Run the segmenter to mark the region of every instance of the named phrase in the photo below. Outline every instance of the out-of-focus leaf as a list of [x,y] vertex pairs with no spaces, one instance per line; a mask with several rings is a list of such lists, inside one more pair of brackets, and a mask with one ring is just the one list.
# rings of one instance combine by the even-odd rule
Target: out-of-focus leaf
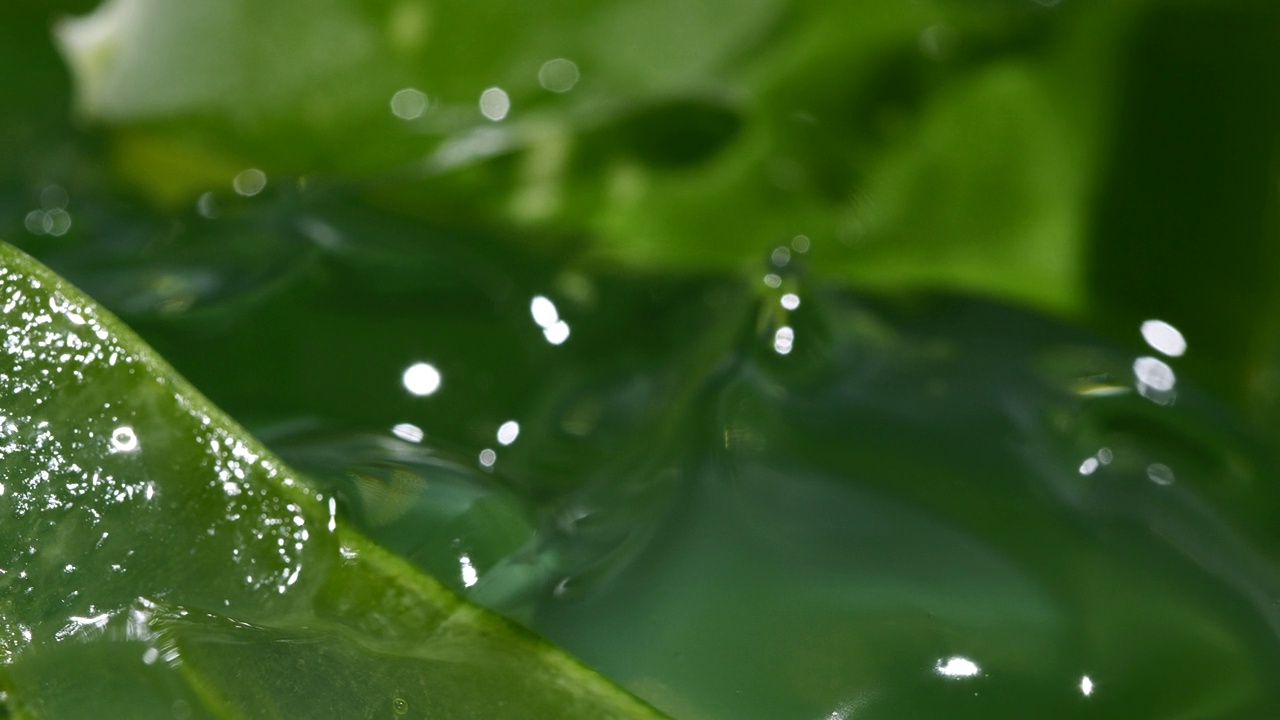
[[[765,0],[744,4],[610,3],[585,7],[570,0],[535,8],[509,3],[479,11],[472,5],[328,1],[318,8],[287,1],[267,9],[237,0],[172,5],[148,0],[108,0],[93,15],[61,24],[57,35],[77,79],[78,105],[88,117],[121,129],[117,167],[154,196],[173,203],[228,183],[237,164],[274,173],[385,167],[424,158],[406,177],[379,184],[373,195],[423,214],[474,223],[479,217],[558,236],[583,237],[597,261],[662,268],[743,269],[798,234],[813,240],[813,266],[877,287],[946,286],[999,295],[1063,311],[1079,309],[1081,224],[1076,221],[1086,197],[1098,113],[1071,112],[1061,83],[1092,87],[1105,75],[1105,61],[1071,75],[1055,72],[1054,55],[1075,52],[1091,33],[1089,9],[1019,9],[1009,2],[963,7],[937,1],[905,9],[897,3],[827,4]],[[572,66],[573,83],[549,85],[542,64],[558,57]],[[485,88],[501,88],[504,111],[487,120],[476,104]],[[399,87],[417,88],[413,112],[394,116],[388,102]]]
[[0,246],[1,372],[8,393],[0,409],[0,439],[5,468],[0,491],[0,685],[8,711],[24,717],[175,715],[230,717],[353,716],[419,714],[459,717],[657,717],[656,713],[530,634],[464,601],[348,528],[334,516],[334,504],[276,459],[181,379],[132,333],[59,278],[9,246]]

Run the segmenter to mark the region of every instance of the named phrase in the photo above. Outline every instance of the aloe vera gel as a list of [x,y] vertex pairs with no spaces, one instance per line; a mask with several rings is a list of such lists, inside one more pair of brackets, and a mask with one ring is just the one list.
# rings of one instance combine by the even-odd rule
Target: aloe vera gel
[[1094,3],[1023,1],[524,2],[223,0],[186,4],[139,0],[15,0],[1,10],[0,100],[0,380],[0,716],[822,719],[1011,718],[1280,718],[1280,500],[1276,152],[1276,9],[1261,0]]
[[[1239,419],[1178,376],[1176,328],[1133,328],[1139,344],[1123,349],[1057,321],[991,302],[952,296],[877,298],[809,280],[794,250],[780,266],[770,257],[750,279],[571,274],[518,261],[494,265],[487,279],[513,289],[478,311],[405,289],[363,289],[360,271],[318,275],[214,330],[154,320],[153,341],[221,406],[247,418],[280,457],[324,484],[339,510],[369,535],[465,595],[521,621],[674,717],[1010,717],[1030,706],[1050,717],[1199,714],[1228,717],[1279,702],[1274,571],[1266,526],[1275,458]],[[265,363],[222,384],[215,377],[250,349],[309,360],[303,373]],[[558,322],[569,326],[567,340],[546,332]]]

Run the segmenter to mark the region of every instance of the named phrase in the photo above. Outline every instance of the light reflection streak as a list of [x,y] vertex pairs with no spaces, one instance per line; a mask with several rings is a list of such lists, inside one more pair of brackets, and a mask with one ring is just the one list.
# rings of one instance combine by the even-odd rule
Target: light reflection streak
[[1086,675],[1083,675],[1080,680],[1079,687],[1082,694],[1087,697],[1092,695],[1094,688],[1094,684],[1090,677]]
[[392,431],[393,435],[408,442],[419,443],[424,439],[425,435],[424,431],[419,427],[411,423],[400,423],[393,426]]

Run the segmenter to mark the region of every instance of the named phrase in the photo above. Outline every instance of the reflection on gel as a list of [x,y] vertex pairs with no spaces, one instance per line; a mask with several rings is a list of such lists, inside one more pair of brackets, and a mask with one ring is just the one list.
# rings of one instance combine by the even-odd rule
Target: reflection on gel
[[428,396],[436,392],[439,388],[442,380],[441,375],[435,367],[427,363],[420,362],[412,365],[405,370],[402,379],[404,387],[412,394],[418,396]]
[[267,181],[265,173],[261,170],[254,168],[249,168],[236,175],[232,183],[234,191],[243,196],[250,197],[258,194],[265,188]]
[[478,580],[478,575],[477,571],[468,555],[464,554],[459,557],[459,561],[461,577],[464,587],[472,587]]
[[503,445],[511,445],[517,438],[520,431],[519,423],[513,420],[510,420],[503,423],[497,430],[496,437],[499,443]]
[[546,61],[541,67],[538,73],[539,84],[545,89],[557,93],[563,93],[572,89],[577,83],[579,79],[579,70],[576,64],[566,58],[558,58]]
[[480,98],[479,105],[482,114],[491,121],[501,121],[506,117],[510,109],[510,98],[505,91],[497,87],[492,87],[483,91]]
[[115,429],[112,433],[110,440],[114,451],[121,452],[131,452],[137,449],[139,444],[137,437],[133,429],[128,426],[122,426]]
[[1144,340],[1154,349],[1170,357],[1179,357],[1185,353],[1187,346],[1186,340],[1178,329],[1169,323],[1156,319],[1144,321],[1140,329]]
[[428,100],[425,94],[414,88],[405,88],[396,92],[392,97],[390,104],[391,111],[397,117],[404,120],[411,120],[421,117],[428,107]]
[[963,657],[955,656],[944,660],[940,660],[935,663],[935,673],[950,678],[967,678],[979,675],[981,671],[975,662]]
[[393,426],[392,431],[393,435],[408,442],[419,443],[423,440],[425,433],[421,428],[411,423],[400,423]]
[[788,326],[779,327],[775,334],[773,345],[775,352],[781,355],[785,355],[790,353],[792,349],[794,340],[794,330]]
[[1140,384],[1154,390],[1162,392],[1172,390],[1176,381],[1176,377],[1171,367],[1159,359],[1148,356],[1136,358],[1133,367],[1134,373]]

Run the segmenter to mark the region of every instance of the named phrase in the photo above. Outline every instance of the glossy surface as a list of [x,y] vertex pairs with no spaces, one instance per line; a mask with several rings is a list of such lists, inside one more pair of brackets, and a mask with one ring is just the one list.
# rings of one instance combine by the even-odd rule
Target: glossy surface
[[[518,290],[485,304],[405,301],[428,292],[435,280],[375,290],[360,271],[318,274],[238,320],[210,329],[174,321],[151,327],[156,339],[187,337],[172,358],[234,412],[257,415],[260,434],[288,460],[334,489],[340,509],[374,537],[464,594],[522,620],[675,717],[1014,716],[1030,705],[1045,717],[1177,717],[1180,712],[1248,718],[1280,704],[1272,678],[1280,673],[1273,532],[1275,457],[1244,424],[1180,377],[1171,325],[1148,325],[1148,347],[1132,353],[1035,314],[962,298],[876,299],[811,283],[799,268],[806,255],[792,248],[772,255],[757,282],[553,273],[513,257],[484,264],[490,283]],[[223,368],[253,348],[281,361],[218,383]],[[573,329],[561,344],[545,334],[558,321]],[[434,368],[428,394],[420,383],[423,364]],[[323,213],[340,219],[344,206],[330,201]],[[307,356],[305,377],[286,358]]]
[[0,684],[6,713],[24,717],[116,716],[307,717],[404,715],[491,718],[518,707],[522,713],[546,717],[657,717],[656,713],[549,646],[499,618],[466,603],[349,529],[336,517],[336,502],[288,469],[183,381],[131,332],[56,276],[8,246],[0,246],[0,327],[5,335],[0,377],[6,388],[0,521]]

